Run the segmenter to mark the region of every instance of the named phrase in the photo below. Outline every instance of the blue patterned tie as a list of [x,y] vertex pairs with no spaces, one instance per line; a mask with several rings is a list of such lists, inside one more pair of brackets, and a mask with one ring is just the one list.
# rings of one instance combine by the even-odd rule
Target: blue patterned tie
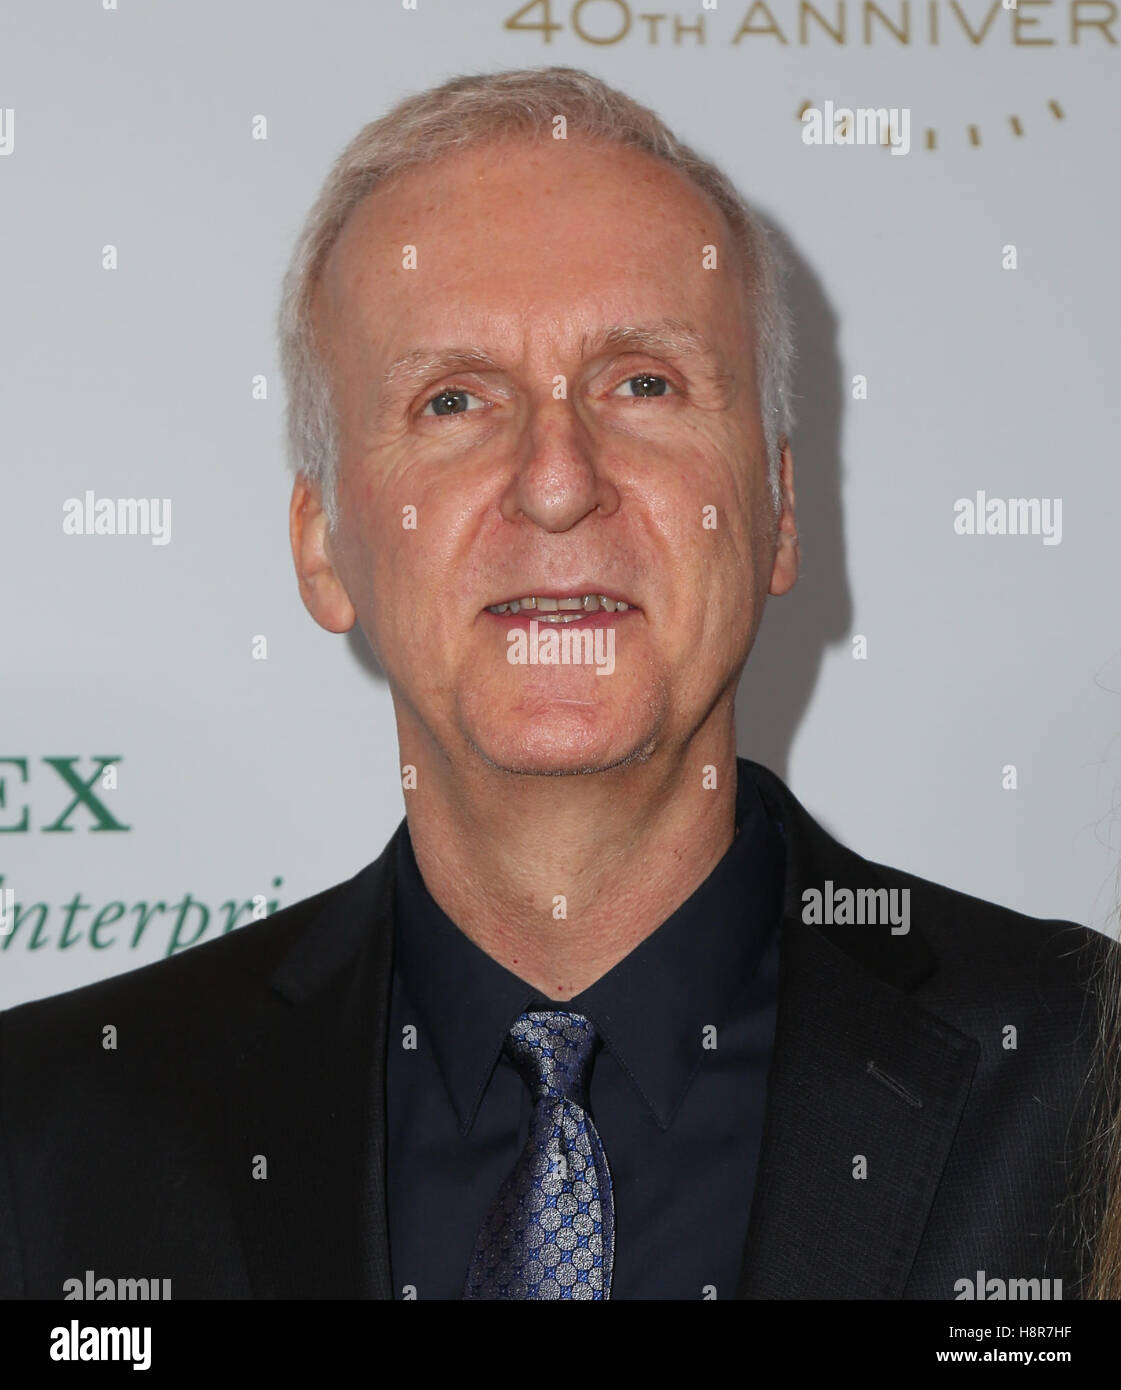
[[614,1248],[614,1214],[611,1179],[602,1144],[587,1111],[587,1086],[599,1037],[593,1025],[582,1015],[557,1011],[522,1013],[508,1034],[504,1050],[528,1085],[535,1102],[526,1146],[499,1191],[478,1235],[467,1278],[464,1299],[597,1300],[610,1298]]

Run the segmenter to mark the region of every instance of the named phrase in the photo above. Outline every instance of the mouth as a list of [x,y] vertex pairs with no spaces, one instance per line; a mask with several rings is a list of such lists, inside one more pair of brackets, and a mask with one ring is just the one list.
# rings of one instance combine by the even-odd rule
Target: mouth
[[487,606],[486,611],[498,617],[521,617],[525,619],[534,619],[540,623],[565,624],[584,622],[605,614],[617,614],[638,611],[637,605],[616,596],[592,591],[564,594],[531,594]]

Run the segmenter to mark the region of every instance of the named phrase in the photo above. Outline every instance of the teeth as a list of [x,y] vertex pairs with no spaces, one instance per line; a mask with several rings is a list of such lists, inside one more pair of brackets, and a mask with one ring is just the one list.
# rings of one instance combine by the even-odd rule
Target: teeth
[[583,596],[559,599],[547,597],[528,596],[491,606],[488,610],[498,615],[508,612],[515,614],[522,610],[530,610],[546,616],[541,620],[554,623],[574,621],[585,614],[601,611],[611,612],[624,611],[631,607],[626,602],[613,600],[603,595],[587,594]]

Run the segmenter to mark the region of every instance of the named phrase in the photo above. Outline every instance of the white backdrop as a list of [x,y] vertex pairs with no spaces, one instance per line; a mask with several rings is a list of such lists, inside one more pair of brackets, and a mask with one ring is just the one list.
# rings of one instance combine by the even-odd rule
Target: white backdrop
[[[656,22],[619,0],[520,7],[505,0],[319,3],[309,0],[7,2],[0,11],[0,297],[4,548],[0,765],[0,891],[11,888],[19,921],[0,941],[0,1006],[53,993],[214,938],[253,896],[284,906],[347,877],[376,855],[403,813],[391,703],[358,638],[330,637],[305,615],[291,570],[274,315],[280,277],[297,230],[333,159],[354,133],[404,95],[464,71],[561,63],[588,68],[656,109],[681,136],[721,163],[779,232],[792,257],[800,359],[794,451],[804,571],[794,592],[770,604],[739,698],[741,753],[770,765],[833,832],[864,854],[1030,913],[1109,926],[1121,837],[1113,809],[1121,782],[1121,597],[1114,535],[1121,510],[1117,233],[1121,212],[1115,130],[1121,21],[1109,0],[882,1],[880,13],[913,27],[904,45],[858,0],[821,0],[817,12],[846,30],[841,44],[793,0],[681,5]],[[825,103],[910,109],[911,152],[802,143],[799,109]],[[1062,537],[955,534],[954,502],[977,494],[1062,500]],[[170,538],[65,534],[64,504],[86,496],[170,499]],[[118,786],[66,810],[103,759],[117,759]],[[556,32],[515,27],[551,18]]]

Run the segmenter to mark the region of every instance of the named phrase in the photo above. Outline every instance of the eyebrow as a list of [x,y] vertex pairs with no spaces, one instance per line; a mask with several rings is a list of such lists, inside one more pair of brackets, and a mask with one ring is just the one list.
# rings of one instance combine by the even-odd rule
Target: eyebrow
[[383,386],[387,391],[398,386],[403,387],[413,381],[432,375],[440,375],[461,370],[493,370],[498,368],[498,362],[482,348],[469,347],[441,350],[420,347],[413,349],[394,360],[387,369],[383,378]]
[[[597,332],[585,331],[580,340],[580,355],[582,360],[593,353],[620,349],[680,359],[695,358],[703,364],[716,384],[725,387],[732,374],[723,356],[703,334],[689,325],[673,319],[663,319],[654,323],[642,325],[616,325]],[[428,377],[462,371],[501,370],[499,362],[482,347],[466,346],[446,349],[416,347],[396,358],[387,368],[383,378],[383,391],[404,389],[411,383]]]
[[585,333],[581,340],[581,357],[588,355],[589,350],[607,350],[617,348],[628,348],[635,351],[647,350],[670,357],[697,357],[722,366],[722,356],[715,347],[702,333],[686,324],[672,319],[663,319],[649,325],[628,326],[616,325],[597,335]]

